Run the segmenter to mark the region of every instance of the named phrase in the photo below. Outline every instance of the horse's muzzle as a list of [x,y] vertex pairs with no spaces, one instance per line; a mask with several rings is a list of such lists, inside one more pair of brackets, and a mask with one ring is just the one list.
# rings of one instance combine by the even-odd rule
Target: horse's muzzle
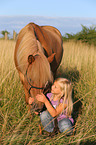
[[31,113],[34,112],[38,112],[39,115],[42,111],[46,110],[45,109],[45,105],[42,103],[38,104],[34,102],[31,104],[31,111],[30,109]]

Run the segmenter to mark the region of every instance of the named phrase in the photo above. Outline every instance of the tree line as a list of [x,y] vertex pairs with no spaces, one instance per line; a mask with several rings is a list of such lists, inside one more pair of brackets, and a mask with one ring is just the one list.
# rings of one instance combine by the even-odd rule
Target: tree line
[[75,41],[79,40],[86,43],[91,44],[89,45],[94,44],[96,47],[96,26],[91,26],[88,28],[87,26],[81,25],[82,26],[82,30],[79,32],[75,34],[72,34],[66,33],[64,37],[63,35],[63,41],[73,40],[77,40]]
[[[5,39],[5,40],[9,39],[9,36],[7,36],[11,33],[6,30],[4,30],[0,32],[3,36],[1,39]],[[13,38],[11,39],[16,40],[17,34],[13,29]]]
[[[94,44],[96,47],[96,26],[91,26],[88,28],[87,26],[81,25],[82,26],[82,30],[79,32],[75,34],[71,34],[67,33],[63,36],[62,35],[63,41],[74,40],[79,41],[79,40],[86,43],[91,44],[89,45]],[[4,31],[2,31],[0,32],[3,36],[3,38],[8,39],[9,39],[8,35],[11,34],[6,30]],[[13,32],[13,39],[15,40],[17,36],[17,34],[14,30]]]

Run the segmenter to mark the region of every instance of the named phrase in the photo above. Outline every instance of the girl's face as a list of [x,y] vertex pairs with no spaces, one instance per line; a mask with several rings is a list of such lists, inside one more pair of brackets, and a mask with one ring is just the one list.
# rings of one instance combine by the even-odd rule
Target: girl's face
[[58,83],[59,82],[54,82],[54,83],[51,88],[51,93],[53,93],[55,95],[59,95],[61,93],[61,89]]

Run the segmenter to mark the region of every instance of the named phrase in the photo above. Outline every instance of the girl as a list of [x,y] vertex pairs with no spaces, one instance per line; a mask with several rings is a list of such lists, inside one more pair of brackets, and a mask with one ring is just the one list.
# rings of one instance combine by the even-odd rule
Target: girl
[[54,126],[54,120],[55,116],[57,118],[58,126],[60,132],[64,132],[68,135],[71,135],[73,131],[73,127],[72,126],[74,121],[72,117],[71,116],[72,111],[73,107],[72,96],[72,86],[70,81],[64,78],[59,78],[55,80],[54,84],[53,84],[51,89],[51,93],[47,93],[47,97],[42,93],[43,94],[38,94],[36,97],[37,100],[44,103],[47,109],[47,110],[42,112],[40,115],[41,122],[43,126],[45,131],[49,132],[53,132]]

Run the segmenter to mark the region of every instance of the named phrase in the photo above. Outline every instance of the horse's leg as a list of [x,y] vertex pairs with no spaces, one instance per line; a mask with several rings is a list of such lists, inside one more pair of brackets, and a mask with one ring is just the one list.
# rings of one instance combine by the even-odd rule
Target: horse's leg
[[28,112],[30,115],[29,114],[30,118],[30,122],[32,120],[33,116],[32,117],[33,114],[31,112],[31,105],[29,103],[29,95],[28,91],[25,87],[24,85],[25,96],[25,100],[28,108]]
[[26,104],[30,104],[28,102],[29,98],[29,94],[27,90],[24,85],[24,76],[19,70],[19,73],[20,79],[24,87],[25,94],[25,98]]
[[26,104],[30,104],[28,103],[29,101],[29,94],[27,89],[25,88],[24,83],[24,76],[19,70],[19,73],[20,79],[24,87],[25,94],[25,98]]
[[25,97],[26,104],[28,105],[28,112],[30,112],[30,108],[31,106],[29,104],[29,95],[28,91],[25,87],[24,85]]
[[29,104],[29,95],[28,91],[25,87],[24,85],[25,97],[26,104]]
[[22,83],[23,85],[24,83],[24,76],[19,70],[18,73],[19,71],[19,76]]

